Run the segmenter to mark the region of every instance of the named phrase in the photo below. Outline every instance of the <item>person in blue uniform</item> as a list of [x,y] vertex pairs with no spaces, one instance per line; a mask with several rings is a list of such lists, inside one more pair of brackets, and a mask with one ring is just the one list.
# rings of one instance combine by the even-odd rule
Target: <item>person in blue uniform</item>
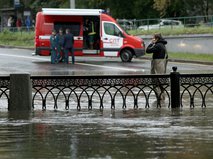
[[57,36],[56,35],[56,30],[54,30],[53,29],[52,34],[50,38],[50,42],[51,56],[51,63],[53,64],[58,63],[58,59],[57,56],[59,48],[58,46],[59,42],[57,41],[59,41]]
[[74,47],[73,49],[74,42],[74,38],[73,34],[70,33],[70,29],[66,29],[66,33],[64,37],[64,46],[63,44],[64,52],[64,62],[68,64],[69,62],[69,52],[71,53],[72,59],[72,64],[76,63],[75,62],[74,53]]

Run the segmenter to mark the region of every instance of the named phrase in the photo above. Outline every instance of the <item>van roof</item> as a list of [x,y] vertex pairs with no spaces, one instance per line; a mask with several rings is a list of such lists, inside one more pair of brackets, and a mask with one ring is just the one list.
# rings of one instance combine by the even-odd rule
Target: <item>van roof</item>
[[98,9],[63,9],[59,8],[61,9],[57,8],[43,8],[42,11],[43,14],[46,15],[80,15],[84,16],[82,15],[89,16],[99,16],[102,12],[103,14],[104,10]]

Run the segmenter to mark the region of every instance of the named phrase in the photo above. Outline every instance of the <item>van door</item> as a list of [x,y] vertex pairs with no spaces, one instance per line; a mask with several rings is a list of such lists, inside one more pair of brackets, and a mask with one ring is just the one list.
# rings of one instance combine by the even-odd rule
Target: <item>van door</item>
[[92,55],[96,55],[100,54],[100,17],[98,16],[85,16],[84,18],[83,33],[84,41],[84,45],[83,54],[87,55],[91,54]]
[[101,39],[102,39],[103,45],[104,56],[118,56],[118,53],[120,49],[123,45],[123,35],[120,29],[119,28],[116,24],[112,22],[108,22],[104,21],[103,23],[102,21],[102,35],[103,35]]

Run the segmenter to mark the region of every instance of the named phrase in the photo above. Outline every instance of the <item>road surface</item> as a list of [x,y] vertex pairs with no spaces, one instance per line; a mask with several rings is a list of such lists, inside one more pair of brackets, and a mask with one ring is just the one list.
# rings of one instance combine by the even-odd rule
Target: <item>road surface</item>
[[[210,34],[205,34],[199,35],[201,34],[197,34],[193,35],[188,35],[170,36],[165,36],[165,40],[166,39],[168,43],[167,46],[167,50],[170,52],[182,52],[194,54],[196,53],[201,54],[213,54],[212,47],[213,40],[213,36]],[[153,36],[141,36],[141,38],[143,38],[145,42],[146,46],[148,45],[152,37]]]
[[[14,73],[29,73],[32,75],[98,75],[109,75],[130,74],[150,74],[150,60],[140,59],[135,59],[130,63],[125,63],[121,62],[120,58],[91,57],[76,57],[76,62],[74,65],[61,63],[59,64],[50,64],[50,56],[32,56],[33,51],[32,50],[4,48],[0,48],[0,75],[8,75]],[[167,69],[168,69],[167,73],[171,72],[172,66],[177,66],[180,73],[213,73],[213,66],[211,65],[184,63],[169,62]]]

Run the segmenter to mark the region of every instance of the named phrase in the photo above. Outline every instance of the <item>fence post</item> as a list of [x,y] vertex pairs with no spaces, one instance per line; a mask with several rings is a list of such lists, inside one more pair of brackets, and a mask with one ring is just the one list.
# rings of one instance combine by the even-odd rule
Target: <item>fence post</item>
[[171,86],[170,88],[171,90],[171,108],[179,108],[180,106],[180,74],[181,73],[177,72],[177,67],[172,67],[173,72],[170,73],[170,80],[171,84],[170,82]]
[[32,83],[30,78],[30,74],[11,74],[10,77],[10,88],[9,99],[10,97],[9,104],[9,108],[8,106],[9,111],[30,111],[32,107]]

